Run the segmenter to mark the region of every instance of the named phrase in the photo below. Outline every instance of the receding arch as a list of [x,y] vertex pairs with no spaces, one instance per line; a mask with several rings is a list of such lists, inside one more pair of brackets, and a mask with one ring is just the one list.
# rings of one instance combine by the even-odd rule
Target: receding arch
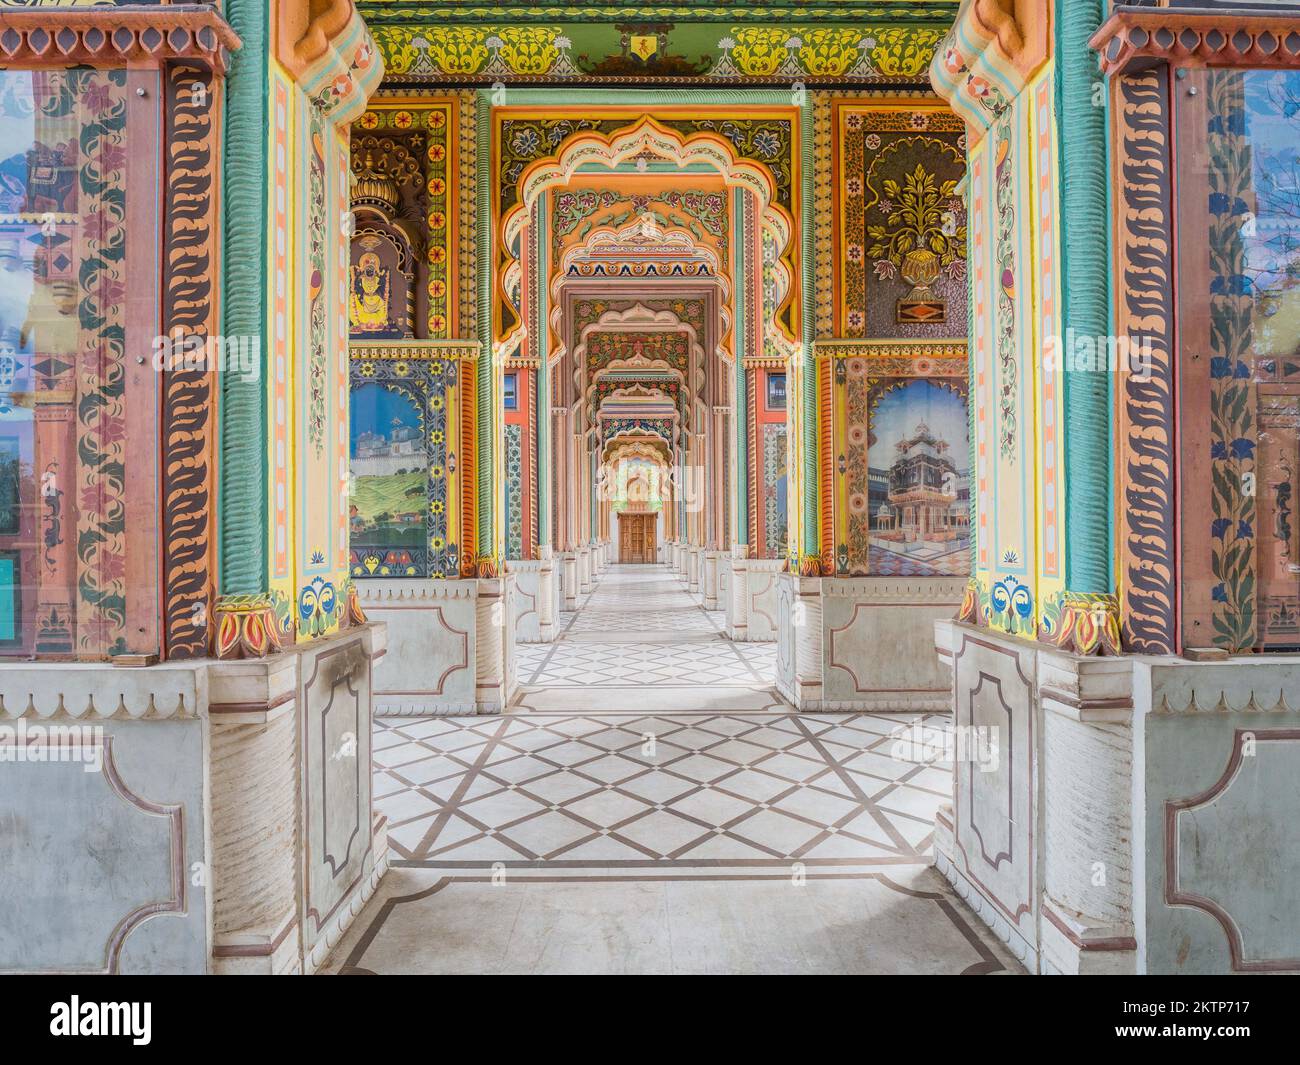
[[[776,199],[776,186],[768,167],[738,157],[730,141],[718,134],[706,130],[684,136],[662,125],[650,115],[644,115],[625,128],[608,135],[595,131],[577,133],[566,140],[557,154],[530,163],[518,179],[519,197],[501,220],[497,235],[505,256],[495,278],[496,296],[510,302],[516,323],[507,331],[500,325],[495,340],[504,357],[518,350],[527,335],[527,317],[522,311],[524,269],[520,249],[535,206],[544,192],[568,184],[575,175],[595,167],[615,171],[625,163],[653,157],[670,163],[681,170],[704,166],[719,174],[727,187],[748,190],[755,198],[762,230],[774,243],[777,253],[773,266],[776,282],[776,306],[783,306],[794,291],[796,279],[784,257],[795,233],[795,220]],[[786,332],[778,317],[769,324],[776,332]],[[792,344],[797,340],[792,334],[784,338]]]

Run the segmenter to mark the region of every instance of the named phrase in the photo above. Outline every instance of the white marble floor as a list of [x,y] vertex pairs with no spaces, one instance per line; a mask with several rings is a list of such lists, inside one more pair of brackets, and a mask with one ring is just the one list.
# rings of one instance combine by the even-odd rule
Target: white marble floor
[[638,691],[637,704],[643,710],[771,709],[782,705],[775,691],[775,643],[737,643],[725,638],[723,613],[704,610],[675,575],[658,565],[610,567],[576,612],[560,616],[561,634],[553,644],[516,645],[516,666],[521,688],[517,706],[533,710],[616,710],[629,705],[629,691]]
[[670,573],[650,568],[612,571],[566,625],[565,638],[548,648],[531,648],[520,672],[530,685],[524,701],[503,717],[378,719],[374,747],[376,805],[387,820],[391,871],[327,963],[326,972],[1015,973],[1021,968],[929,865],[935,810],[950,792],[950,766],[906,761],[896,742],[900,728],[938,730],[947,723],[940,715],[795,714],[770,691],[770,645],[733,645],[718,636],[718,619],[696,607]]

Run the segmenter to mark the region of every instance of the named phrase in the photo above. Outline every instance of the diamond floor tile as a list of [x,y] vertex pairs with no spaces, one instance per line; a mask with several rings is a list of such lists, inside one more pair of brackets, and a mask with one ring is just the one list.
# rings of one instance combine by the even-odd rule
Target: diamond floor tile
[[892,739],[901,725],[919,734],[948,724],[938,715],[792,714],[774,693],[775,645],[727,642],[722,615],[703,610],[674,576],[658,566],[607,571],[576,613],[562,613],[555,644],[517,646],[517,667],[526,695],[505,717],[377,718],[373,754],[376,810],[386,817],[392,869],[325,967],[332,972],[461,971],[1015,971],[1018,966],[928,865],[936,812],[951,793],[950,766],[908,762]]

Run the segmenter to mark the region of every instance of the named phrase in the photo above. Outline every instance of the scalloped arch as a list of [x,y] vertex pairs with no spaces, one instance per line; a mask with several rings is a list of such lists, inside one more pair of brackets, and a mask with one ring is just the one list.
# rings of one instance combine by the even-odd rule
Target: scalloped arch
[[767,167],[739,158],[731,144],[723,136],[704,130],[685,137],[657,122],[652,115],[643,115],[625,128],[608,135],[593,131],[577,134],[566,141],[557,154],[531,163],[519,177],[519,200],[503,217],[499,234],[506,257],[498,276],[498,295],[508,301],[516,312],[517,323],[508,334],[496,337],[501,351],[507,356],[520,345],[527,333],[518,302],[510,293],[520,293],[522,269],[517,250],[537,199],[547,190],[567,184],[579,169],[593,164],[615,170],[621,164],[649,153],[683,170],[704,165],[720,174],[725,185],[750,191],[758,202],[762,229],[776,241],[777,305],[781,306],[794,287],[795,279],[782,256],[794,238],[795,226],[791,214],[775,201],[776,185]]

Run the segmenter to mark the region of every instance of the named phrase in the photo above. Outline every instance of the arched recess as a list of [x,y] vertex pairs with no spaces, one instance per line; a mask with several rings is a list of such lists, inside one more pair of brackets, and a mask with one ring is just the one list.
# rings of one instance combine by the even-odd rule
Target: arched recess
[[[675,175],[708,173],[727,194],[725,212],[728,224],[757,236],[742,256],[729,251],[719,262],[720,281],[732,281],[723,305],[735,319],[726,321],[725,391],[707,405],[720,455],[714,468],[738,470],[750,480],[704,486],[705,495],[727,500],[726,519],[708,541],[726,549],[750,544],[753,501],[752,427],[737,415],[753,400],[752,382],[730,355],[744,342],[746,359],[763,357],[764,365],[778,365],[804,384],[794,392],[800,403],[815,404],[817,386],[811,371],[811,166],[811,111],[773,93],[746,96],[743,109],[730,95],[646,92],[634,105],[593,99],[595,106],[578,109],[573,98],[558,107],[539,93],[522,92],[508,106],[493,108],[479,127],[479,144],[487,163],[480,171],[480,188],[492,201],[493,224],[480,240],[480,255],[493,258],[493,271],[484,274],[480,336],[494,351],[493,365],[480,389],[480,411],[490,417],[497,365],[530,366],[538,410],[563,413],[563,402],[554,396],[548,378],[560,339],[548,329],[559,301],[549,287],[558,265],[545,234],[559,202],[547,194],[637,171]],[[793,486],[803,503],[790,511],[790,538],[800,559],[815,552],[816,524],[805,517],[816,508],[817,480],[807,476]],[[773,169],[757,161],[743,137],[728,139],[718,131],[749,120],[783,127]],[[791,461],[801,465],[816,453],[818,426],[812,417],[797,422],[794,402],[790,410]],[[562,462],[560,439],[544,416],[537,425],[535,469],[550,469]],[[562,542],[545,498],[535,519],[539,545]],[[505,147],[511,122],[541,135],[525,153]],[[480,528],[493,527],[494,499],[480,496]],[[480,447],[495,448],[495,434],[480,432]],[[742,277],[751,291],[736,291]]]
[[[755,195],[761,228],[779,252],[772,268],[778,307],[785,305],[796,292],[795,277],[785,256],[795,233],[795,222],[789,211],[775,201],[775,181],[767,167],[739,158],[729,141],[717,133],[699,132],[686,138],[645,114],[626,129],[607,136],[597,132],[581,133],[566,140],[558,155],[534,161],[519,177],[519,198],[500,222],[499,234],[504,257],[496,275],[498,288],[495,295],[510,305],[514,323],[497,322],[495,340],[504,358],[526,343],[529,332],[526,311],[510,294],[524,292],[522,277],[526,269],[527,242],[523,239],[537,201],[548,190],[568,184],[578,172],[602,168],[614,172],[623,164],[655,160],[685,171],[701,167],[716,171],[728,187],[744,189]],[[774,324],[791,346],[798,342],[799,323],[797,300],[789,328],[778,319]]]
[[[729,432],[730,359],[717,340],[725,322],[721,310],[724,289],[715,282],[657,280],[655,285],[615,278],[603,283],[584,278],[561,285],[555,320],[563,341],[551,366],[559,372],[554,389],[558,439],[574,441],[568,469],[557,469],[556,546],[566,550],[600,533],[599,507],[573,506],[597,492],[599,470],[585,460],[605,439],[601,423],[611,416],[633,424],[639,418],[672,422],[670,466],[680,495],[690,492],[700,502],[711,500],[714,509],[694,508],[680,512],[672,536],[691,534],[697,542],[713,541],[720,549],[731,516],[721,512],[728,497],[720,436]],[[633,403],[614,413],[603,407],[603,394],[619,395],[618,380],[636,382],[638,392],[621,391]],[[655,395],[672,397],[669,415],[651,399]],[[601,314],[585,314],[590,306],[609,306]],[[577,485],[565,498],[558,489],[567,484]],[[639,393],[649,405],[638,405],[634,398]],[[599,301],[588,295],[599,291]]]
[[[705,452],[704,413],[705,399],[716,386],[717,364],[700,326],[710,322],[706,313],[703,323],[693,323],[671,309],[655,309],[639,301],[624,309],[610,309],[582,327],[573,341],[569,380],[573,388],[560,393],[572,398],[571,413],[563,422],[585,452],[603,445],[601,410],[587,417],[599,383],[612,375],[635,373],[663,375],[679,384],[679,416],[673,417],[674,429],[665,440],[672,449],[670,467],[678,470],[708,467],[709,455]],[[596,491],[597,481],[587,482],[582,455],[577,455],[577,491],[567,496],[557,494],[561,522],[557,527],[566,534],[566,545],[599,535],[599,508],[594,505],[586,511],[573,505]],[[644,413],[620,420],[620,425],[657,424],[658,419],[647,419]]]
[[[599,521],[602,538],[610,543],[618,561],[646,562],[655,560],[657,543],[674,527],[675,500],[671,475],[671,446],[659,436],[625,431],[613,435],[603,443],[600,453],[599,481],[601,488],[599,499]],[[635,544],[622,544],[626,532]],[[632,525],[624,526],[624,516]]]

